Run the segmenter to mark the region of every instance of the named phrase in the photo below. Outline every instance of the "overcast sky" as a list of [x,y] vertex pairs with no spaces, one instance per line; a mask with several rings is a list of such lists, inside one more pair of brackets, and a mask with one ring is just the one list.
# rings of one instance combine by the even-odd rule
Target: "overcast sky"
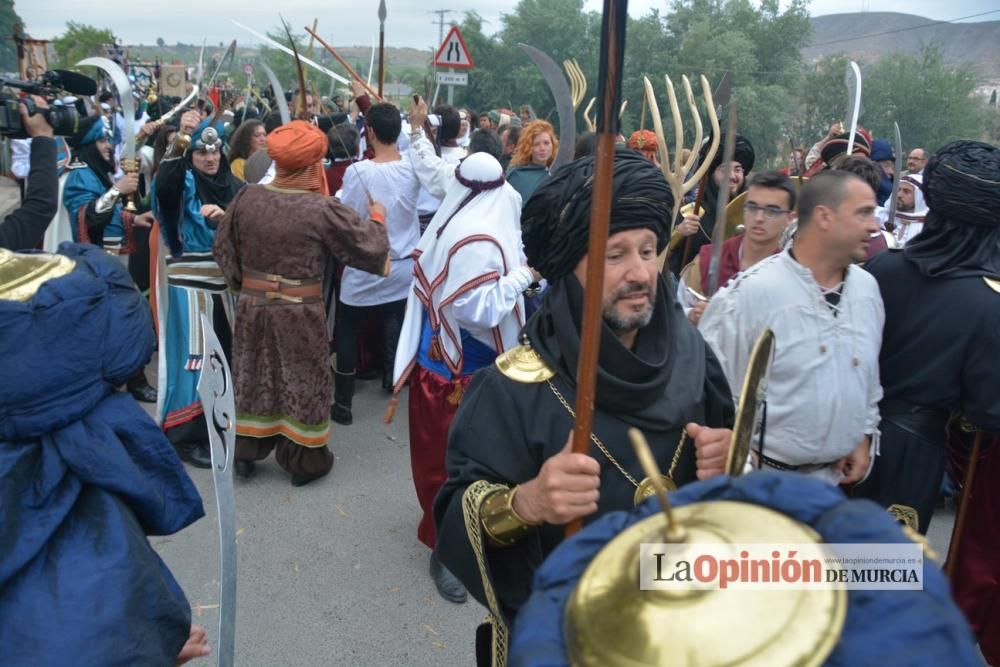
[[[200,43],[207,38],[210,45],[237,39],[241,43],[255,43],[256,39],[230,23],[227,17],[232,17],[262,33],[278,25],[278,9],[297,31],[318,17],[320,34],[336,46],[366,45],[378,37],[377,0],[334,3],[329,0],[283,0],[279,3],[239,0],[170,0],[166,2],[138,2],[133,5],[111,0],[18,0],[14,7],[26,24],[26,32],[35,38],[49,39],[62,33],[68,20],[109,28],[127,44],[153,44],[159,36],[168,42]],[[512,12],[518,0],[495,0],[483,2],[460,0],[387,0],[386,45],[428,48],[439,44],[437,18],[431,11],[438,8],[454,10],[445,20],[461,20],[464,10],[475,9],[484,19],[486,32],[499,31],[501,14]],[[995,0],[828,0],[811,0],[811,14],[818,15],[849,11],[892,11],[921,15],[937,20],[948,20],[998,9]],[[629,7],[631,16],[641,16],[653,8],[668,12],[669,0],[631,0]],[[1000,19],[1000,11],[971,20],[977,21]],[[586,9],[599,9],[602,4],[599,0],[586,0]]]

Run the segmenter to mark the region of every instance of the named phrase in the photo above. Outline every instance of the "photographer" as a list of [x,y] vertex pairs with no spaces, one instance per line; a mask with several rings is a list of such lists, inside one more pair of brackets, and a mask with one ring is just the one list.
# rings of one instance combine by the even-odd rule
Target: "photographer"
[[[53,137],[53,130],[42,113],[28,114],[23,101],[19,106],[22,123],[28,135],[33,139],[31,143],[30,166],[26,190],[21,206],[6,217],[0,225],[0,247],[14,250],[35,248],[41,243],[47,227],[57,212],[58,204],[57,147]],[[48,108],[43,97],[31,96],[39,110]]]

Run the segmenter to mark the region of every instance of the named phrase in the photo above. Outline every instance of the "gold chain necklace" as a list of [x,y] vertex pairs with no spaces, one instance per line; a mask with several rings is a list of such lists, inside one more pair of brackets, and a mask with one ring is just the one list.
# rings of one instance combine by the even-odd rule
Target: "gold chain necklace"
[[[647,477],[638,481],[622,466],[595,434],[591,431],[590,439],[623,476],[636,488],[633,499],[636,506],[648,497],[655,494],[655,488],[651,479]],[[686,432],[682,429],[681,437],[673,456],[670,467],[666,475],[661,475],[662,482],[668,491],[676,490],[678,486],[674,480],[673,475],[680,459],[686,439]],[[554,395],[571,416],[576,419],[575,412],[550,379],[547,384]]]

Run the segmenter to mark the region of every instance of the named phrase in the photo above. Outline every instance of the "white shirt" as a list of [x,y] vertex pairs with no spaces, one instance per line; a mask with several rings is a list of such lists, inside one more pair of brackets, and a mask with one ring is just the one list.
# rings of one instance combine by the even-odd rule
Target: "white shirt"
[[31,138],[26,139],[15,139],[10,142],[12,154],[12,159],[11,170],[15,177],[22,180],[26,179],[30,171],[30,164]]
[[[417,202],[419,215],[427,215],[437,211],[447,191],[446,183],[450,183],[453,178],[449,178],[445,183],[433,181],[424,183],[431,168],[430,165],[443,163],[451,166],[450,173],[453,174],[454,168],[466,155],[466,150],[461,147],[441,147],[441,153],[440,158],[436,155],[433,144],[427,139],[421,136],[419,140],[411,142],[409,148],[410,157],[422,186]],[[434,159],[433,163],[430,158]]]
[[[698,328],[717,356],[738,401],[753,344],[766,327],[775,335],[775,352],[767,384],[764,455],[793,466],[832,463],[854,451],[866,435],[871,435],[873,451],[877,452],[879,414],[878,403],[883,396],[879,378],[879,356],[885,312],[875,277],[855,266],[848,267],[839,303],[831,308],[809,269],[792,259],[787,250],[747,269],[713,297]],[[810,473],[836,484],[842,477],[828,466]]]
[[454,176],[455,168],[465,155],[465,150],[461,148],[447,147],[443,149],[440,157],[435,153],[433,145],[427,138],[422,136],[410,142],[409,155],[423,192],[425,191],[439,202],[443,200],[451,186],[456,180]]
[[368,198],[365,189],[386,208],[386,224],[390,249],[390,275],[384,278],[349,267],[345,268],[341,283],[340,299],[343,303],[354,306],[369,306],[407,299],[412,278],[412,253],[420,238],[419,220],[417,216],[416,201],[420,186],[408,154],[402,152],[400,161],[382,162],[367,160],[356,163],[345,172],[341,195],[341,201],[366,219],[368,215]]

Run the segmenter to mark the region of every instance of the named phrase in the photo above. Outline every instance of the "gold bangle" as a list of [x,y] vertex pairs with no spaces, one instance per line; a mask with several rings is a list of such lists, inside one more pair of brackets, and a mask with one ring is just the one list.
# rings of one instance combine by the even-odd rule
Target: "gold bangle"
[[513,488],[495,491],[483,500],[480,511],[480,519],[490,545],[496,547],[508,547],[515,544],[527,536],[532,529],[542,524],[527,521],[516,512],[513,506],[513,501],[519,486]]

